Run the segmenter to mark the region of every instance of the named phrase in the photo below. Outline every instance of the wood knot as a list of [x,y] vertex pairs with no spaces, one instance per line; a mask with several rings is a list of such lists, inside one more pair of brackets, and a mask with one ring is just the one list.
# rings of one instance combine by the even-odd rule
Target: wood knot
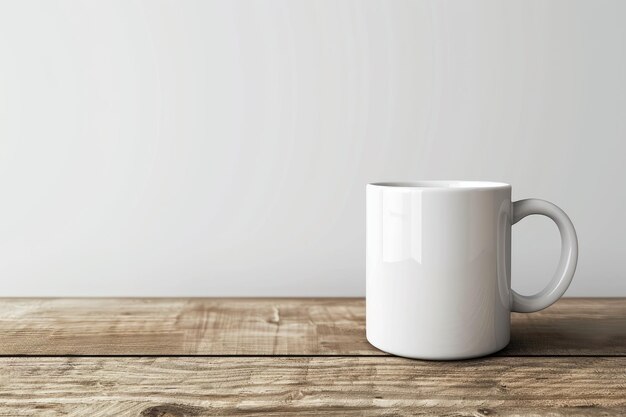
[[486,408],[482,408],[477,410],[480,416],[489,416],[496,415],[496,414],[495,410],[490,409]]
[[276,306],[274,306],[272,310],[272,315],[271,317],[267,319],[267,322],[271,324],[279,325],[280,323],[281,318],[280,317],[280,309]]
[[139,416],[144,417],[191,417],[200,415],[204,410],[203,408],[191,406],[174,404],[164,404],[160,405],[154,406],[144,409]]

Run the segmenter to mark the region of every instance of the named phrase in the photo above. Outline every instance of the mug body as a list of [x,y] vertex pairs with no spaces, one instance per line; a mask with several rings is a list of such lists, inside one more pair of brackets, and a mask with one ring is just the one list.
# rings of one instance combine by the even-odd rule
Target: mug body
[[510,283],[511,186],[503,183],[463,181],[424,181],[409,183],[376,183],[367,185],[366,290],[366,328],[368,341],[377,348],[396,355],[414,358],[442,360],[468,358],[486,355],[504,348],[509,342],[511,294]]

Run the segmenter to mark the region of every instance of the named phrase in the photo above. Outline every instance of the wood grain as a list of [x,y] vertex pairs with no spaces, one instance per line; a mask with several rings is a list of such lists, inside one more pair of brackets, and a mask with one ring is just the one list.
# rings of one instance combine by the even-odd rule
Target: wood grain
[[624,415],[626,411],[626,358],[497,358],[452,362],[424,362],[392,357],[325,357],[277,358],[273,357],[211,358],[0,358],[0,415],[25,416],[36,414],[42,416],[199,416],[222,415],[318,415],[323,412],[338,415],[414,415],[497,416],[541,414],[549,411],[551,416],[574,415]]
[[[0,355],[386,355],[368,344],[365,338],[365,312],[363,299],[330,298],[310,299],[0,299]],[[615,356],[626,355],[626,301],[622,299],[563,299],[544,311],[531,314],[512,314],[512,337],[510,345],[497,356],[544,355],[588,355]]]

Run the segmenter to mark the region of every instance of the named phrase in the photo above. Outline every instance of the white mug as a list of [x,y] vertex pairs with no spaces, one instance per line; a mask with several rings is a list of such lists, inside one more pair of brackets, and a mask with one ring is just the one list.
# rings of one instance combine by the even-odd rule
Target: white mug
[[[572,222],[560,208],[544,200],[532,199],[511,202],[511,186],[504,183],[468,181],[377,182],[367,185],[366,292],[366,331],[368,341],[380,350],[404,357],[439,360],[461,359],[487,355],[506,347],[510,338],[510,312],[534,312],[550,306],[564,294],[574,275],[578,254],[577,236]],[[558,226],[562,242],[560,262],[554,277],[545,289],[532,296],[520,295],[510,288],[511,226],[530,214],[542,214],[552,219]]]

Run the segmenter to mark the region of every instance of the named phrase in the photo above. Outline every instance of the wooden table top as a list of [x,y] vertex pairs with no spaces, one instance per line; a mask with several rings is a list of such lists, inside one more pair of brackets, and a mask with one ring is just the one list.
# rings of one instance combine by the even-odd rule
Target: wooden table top
[[441,362],[418,361],[390,356],[370,346],[365,339],[364,299],[335,298],[221,299],[190,298],[186,299],[1,299],[0,307],[0,416],[172,416],[249,415],[400,415],[509,416],[525,415],[626,416],[626,299],[564,299],[543,312],[512,315],[512,336],[510,346],[490,357],[463,361]]

